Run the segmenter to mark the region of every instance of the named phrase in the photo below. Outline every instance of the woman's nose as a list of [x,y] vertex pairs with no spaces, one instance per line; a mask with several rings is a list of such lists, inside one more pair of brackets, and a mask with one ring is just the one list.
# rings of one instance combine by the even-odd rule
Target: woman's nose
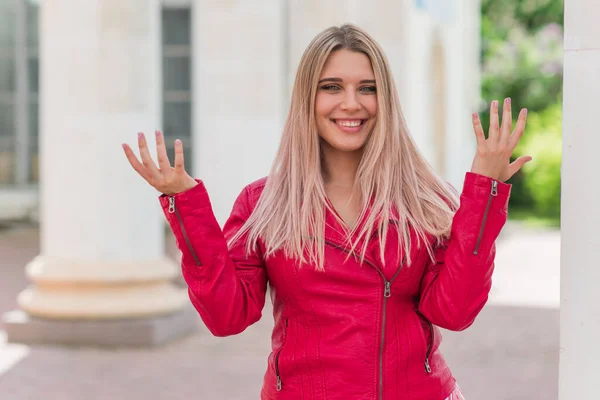
[[356,93],[353,91],[346,91],[341,106],[342,109],[350,111],[354,111],[360,109],[361,106],[358,100]]

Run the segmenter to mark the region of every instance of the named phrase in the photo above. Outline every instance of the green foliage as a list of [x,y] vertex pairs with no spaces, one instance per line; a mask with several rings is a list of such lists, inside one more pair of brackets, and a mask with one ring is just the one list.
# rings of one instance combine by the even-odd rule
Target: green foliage
[[512,99],[513,117],[517,117],[519,109],[526,108],[530,111],[523,144],[519,146],[517,153],[526,149],[535,159],[509,181],[513,184],[510,208],[521,213],[543,212],[546,217],[555,218],[559,217],[561,127],[560,102],[555,102],[562,97],[563,19],[564,0],[482,0],[482,54],[482,103],[480,107],[480,117],[484,127],[489,126],[489,103],[495,99],[502,101],[506,96]]
[[561,91],[562,82],[563,35],[560,26],[553,24],[547,26],[533,34],[528,34],[523,28],[516,28],[511,31],[506,40],[498,41],[490,41],[492,50],[484,60],[482,78],[482,92],[485,99],[512,97],[514,106],[525,107],[532,111],[538,111],[543,109],[555,100]]
[[536,30],[543,26],[553,23],[557,23],[563,26],[564,14],[564,0],[482,0],[481,4],[481,8],[485,26],[484,35],[491,29],[499,35],[505,35],[517,25],[522,27],[531,32]]
[[558,218],[560,214],[561,169],[562,153],[562,107],[559,101],[540,112],[528,115],[528,129],[527,136],[524,136],[516,151],[518,155],[531,155],[534,159],[522,168],[522,173],[524,177],[524,184],[532,197],[536,212],[539,216]]

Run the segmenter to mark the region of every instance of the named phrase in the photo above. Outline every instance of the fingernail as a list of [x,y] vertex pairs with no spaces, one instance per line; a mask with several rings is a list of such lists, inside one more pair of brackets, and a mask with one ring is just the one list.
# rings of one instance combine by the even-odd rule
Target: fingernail
[[493,108],[497,108],[498,106],[498,101],[496,100],[495,99],[492,103]]
[[138,139],[142,139],[143,137],[143,133],[139,132],[138,135]]
[[524,117],[527,117],[528,110],[526,109],[524,109],[523,113]]
[[161,136],[161,132],[157,130],[156,132],[155,130],[155,134],[157,138]]
[[127,146],[126,145],[126,144],[125,145],[123,142],[122,147],[125,151]]
[[509,105],[511,104],[511,98],[509,97],[507,98],[506,99],[506,104]]
[[473,119],[477,120],[478,119],[478,115],[476,112],[472,114]]
[[180,139],[176,139],[175,142],[176,145],[181,145],[181,140]]

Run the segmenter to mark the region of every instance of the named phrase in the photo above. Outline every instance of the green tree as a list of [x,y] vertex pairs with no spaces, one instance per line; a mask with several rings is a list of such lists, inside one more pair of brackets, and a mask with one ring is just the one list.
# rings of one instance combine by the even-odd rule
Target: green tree
[[522,27],[530,32],[534,32],[545,25],[557,23],[563,26],[564,16],[564,0],[559,0],[482,0],[481,7],[484,25],[498,34],[505,37],[517,25]]
[[523,167],[524,185],[528,190],[535,206],[535,211],[540,216],[558,219],[560,215],[560,204],[561,178],[560,174],[562,157],[562,104],[558,101],[541,112],[530,115],[528,119],[529,128],[536,134],[524,138],[516,150],[517,155],[531,155],[535,161]]
[[[482,40],[482,101],[479,112],[484,126],[489,125],[489,105],[492,100],[511,96],[514,111],[527,107],[530,117],[524,140],[542,135],[544,124],[531,123],[531,116],[539,114],[541,119],[556,118],[556,114],[544,111],[549,108],[556,109],[556,99],[562,98],[562,73],[564,0],[482,0],[482,22],[481,26]],[[511,209],[539,209],[540,195],[533,190],[540,190],[540,187],[534,188],[530,182],[533,172],[528,174],[523,171],[514,176],[510,181],[513,185],[511,200]],[[531,154],[535,158],[531,165],[544,162],[545,158]],[[549,213],[557,216],[555,206]],[[531,143],[541,143],[532,138]],[[557,137],[560,149],[560,133]],[[556,139],[553,134],[554,145],[556,149]],[[529,169],[538,173],[542,173],[535,169]]]

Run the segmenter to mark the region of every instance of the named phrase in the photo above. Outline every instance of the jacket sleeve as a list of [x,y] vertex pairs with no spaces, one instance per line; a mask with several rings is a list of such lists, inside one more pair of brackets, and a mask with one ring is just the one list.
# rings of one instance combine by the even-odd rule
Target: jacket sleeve
[[468,172],[465,179],[463,190],[460,197],[460,205],[453,219],[450,236],[444,245],[435,249],[435,262],[431,262],[426,268],[421,283],[421,294],[419,302],[419,312],[434,324],[443,328],[456,331],[464,330],[471,325],[487,301],[489,292],[491,288],[495,254],[495,242],[507,218],[507,209],[511,186],[484,176]]
[[246,258],[245,247],[245,235],[229,250],[227,242],[242,226],[250,215],[249,202],[249,189],[245,188],[235,202],[232,211],[222,230],[215,218],[207,192],[203,183],[198,180],[198,185],[187,191],[171,196],[161,195],[159,200],[168,222],[176,238],[177,244],[182,253],[181,265],[183,276],[188,286],[189,298],[209,330],[214,336],[227,336],[239,333],[260,319],[266,296],[267,278],[266,270],[260,250],[253,251]]

